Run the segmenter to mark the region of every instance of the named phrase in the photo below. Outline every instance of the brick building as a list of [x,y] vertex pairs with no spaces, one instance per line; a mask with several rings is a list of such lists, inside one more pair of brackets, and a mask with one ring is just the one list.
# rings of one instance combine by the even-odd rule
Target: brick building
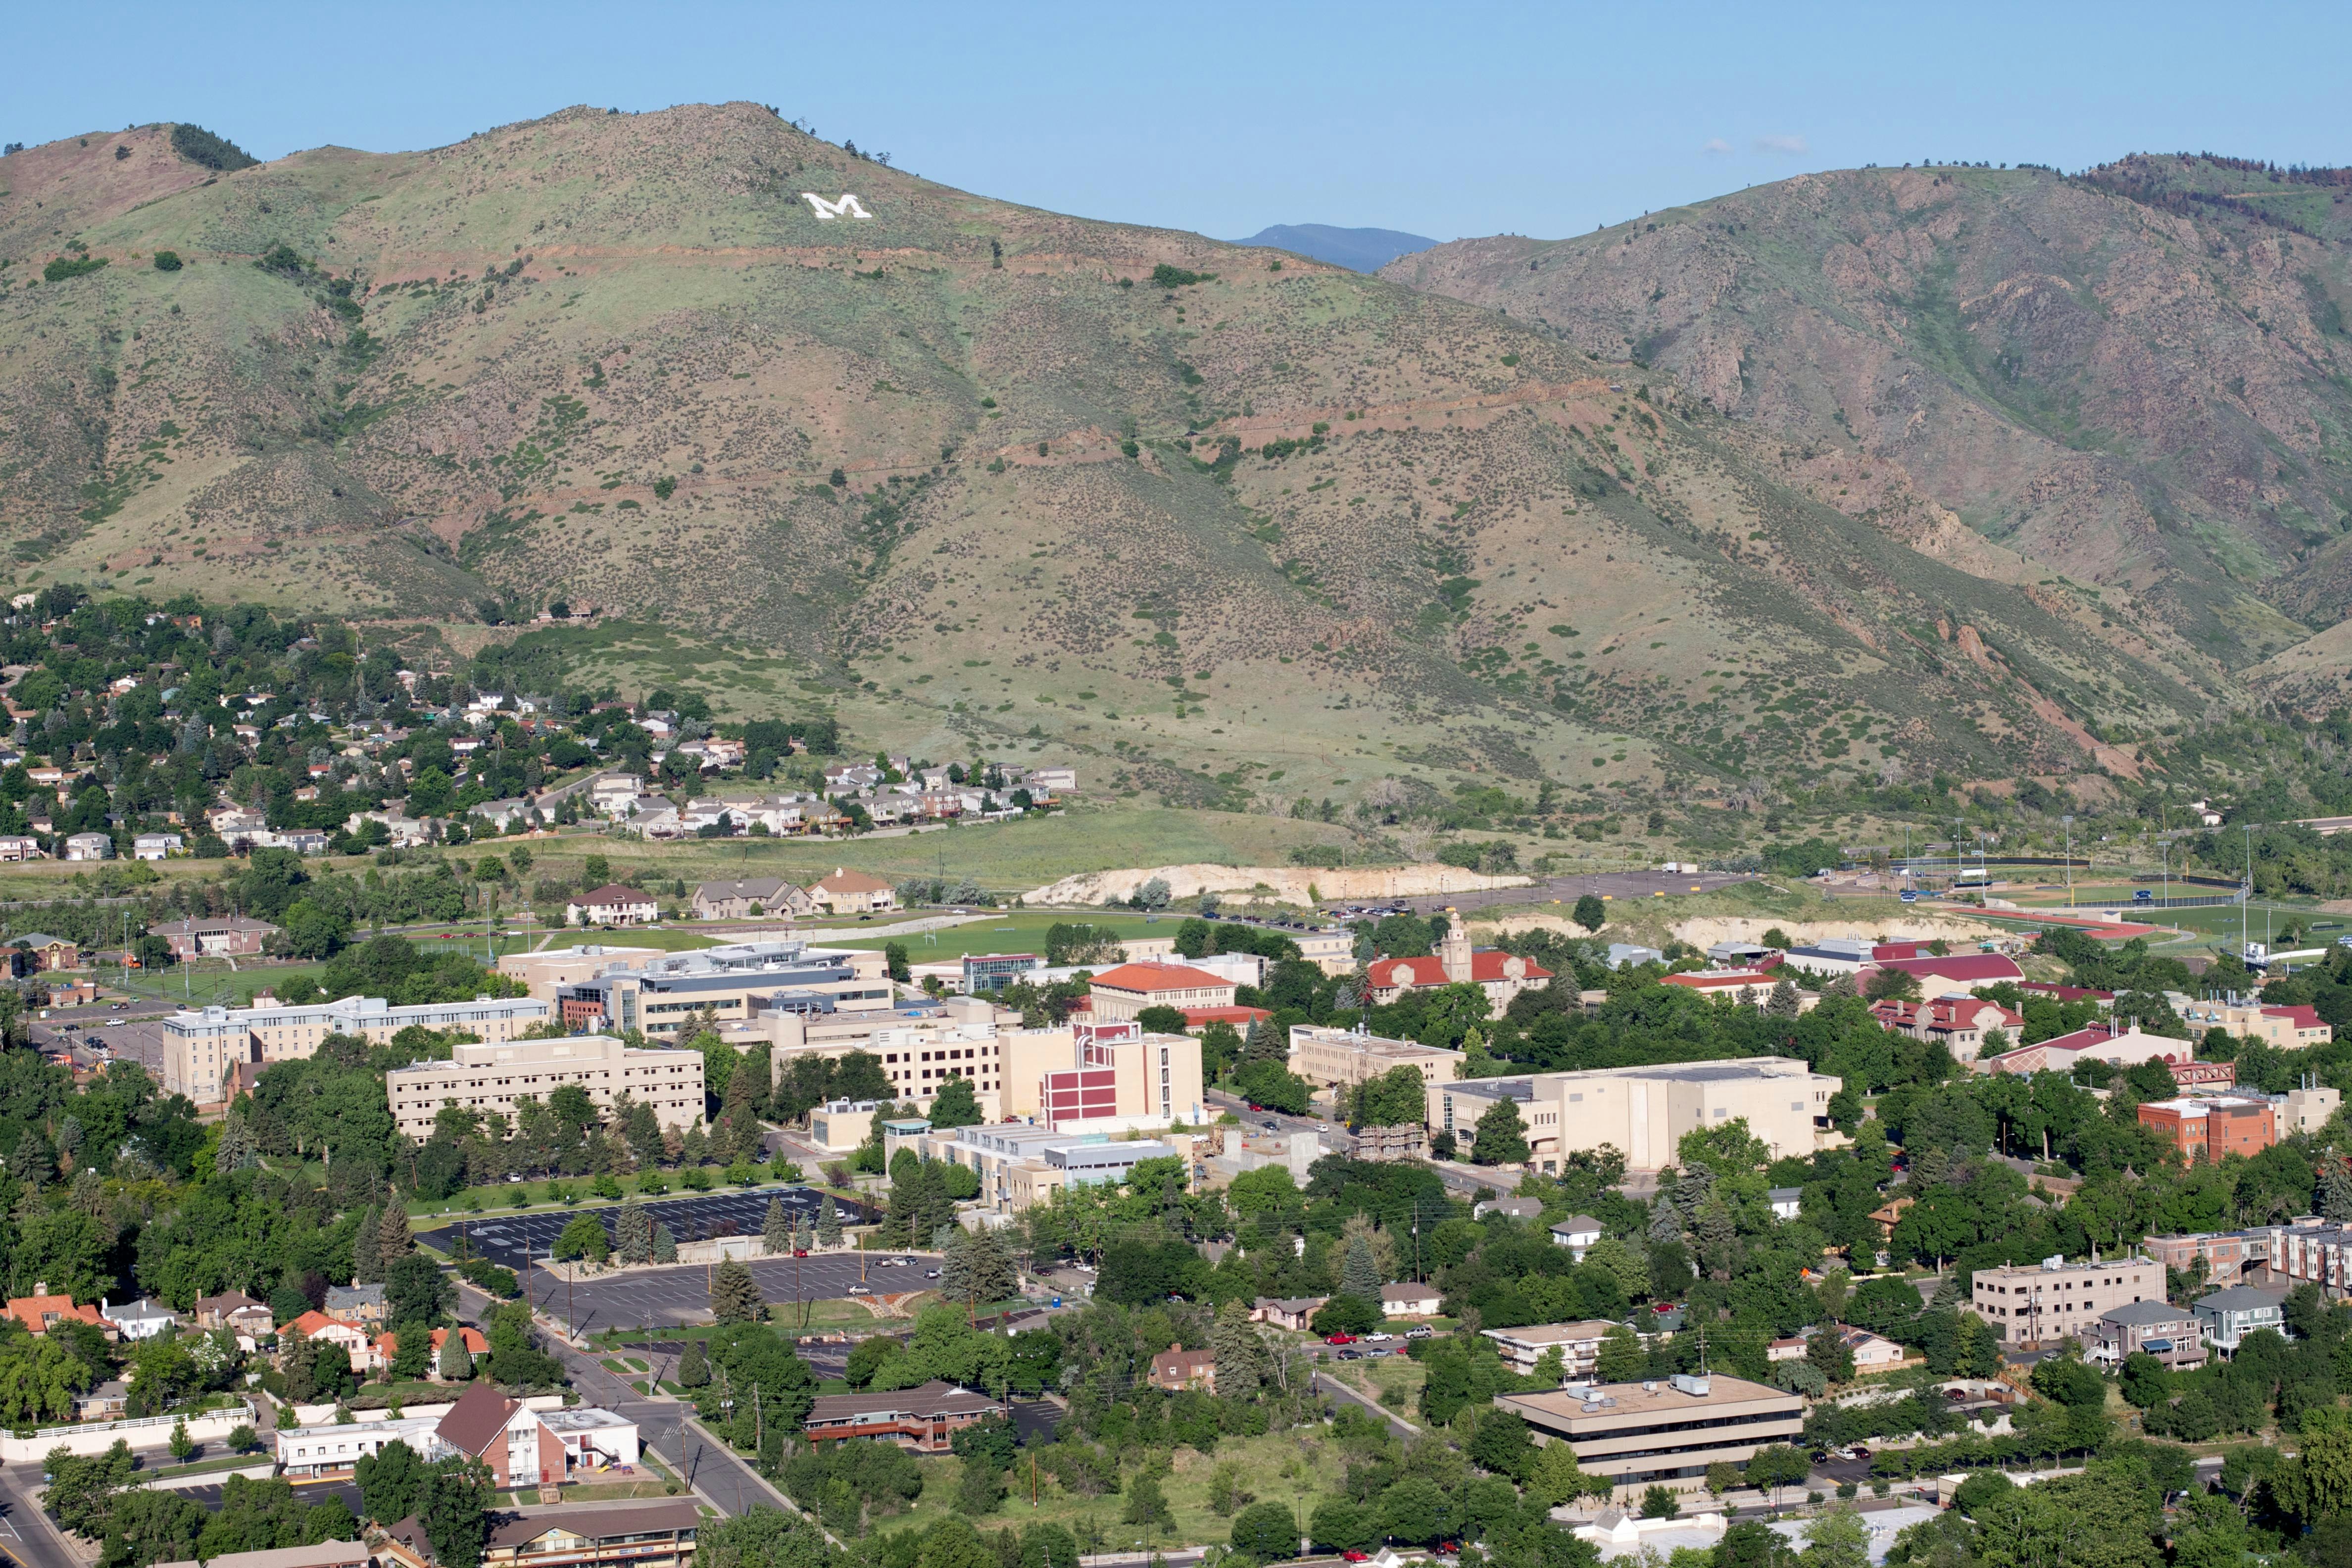
[[2140,1123],[2180,1152],[2184,1161],[2218,1163],[2226,1153],[2257,1154],[2276,1143],[2276,1128],[2273,1106],[2267,1099],[2232,1095],[2213,1095],[2141,1104],[2137,1110]]

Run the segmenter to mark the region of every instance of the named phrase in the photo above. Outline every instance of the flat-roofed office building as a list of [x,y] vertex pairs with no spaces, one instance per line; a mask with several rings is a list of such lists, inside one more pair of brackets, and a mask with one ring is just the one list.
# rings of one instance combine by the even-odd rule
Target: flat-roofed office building
[[1716,1462],[1744,1463],[1761,1447],[1801,1440],[1805,1402],[1795,1394],[1718,1373],[1712,1376],[1683,1374],[1654,1382],[1591,1384],[1555,1392],[1496,1395],[1493,1404],[1521,1415],[1539,1442],[1568,1442],[1580,1469],[1624,1489],[1663,1485],[1680,1491],[1702,1488],[1707,1466]]
[[1650,1171],[1674,1163],[1680,1139],[1689,1132],[1742,1119],[1775,1158],[1805,1157],[1843,1140],[1830,1125],[1828,1100],[1843,1086],[1840,1078],[1814,1073],[1801,1058],[1769,1057],[1535,1074],[1526,1078],[1430,1083],[1426,1089],[1429,1126],[1464,1138],[1498,1095],[1519,1101],[1530,1153],[1528,1169],[1556,1172],[1562,1156],[1610,1145],[1624,1153],[1629,1169]]
[[161,1021],[163,1090],[184,1095],[201,1105],[225,1099],[223,1084],[236,1066],[310,1058],[330,1035],[352,1036],[383,1045],[406,1027],[467,1031],[487,1041],[505,1041],[551,1018],[551,1004],[535,998],[499,999],[479,996],[468,1002],[394,1006],[382,997],[351,997],[304,1005],[263,1004],[245,1008],[213,1006],[179,1012]]
[[1465,1057],[1461,1052],[1327,1026],[1294,1025],[1289,1033],[1289,1069],[1317,1088],[1348,1087],[1378,1078],[1400,1066],[1414,1067],[1425,1084],[1456,1080]]

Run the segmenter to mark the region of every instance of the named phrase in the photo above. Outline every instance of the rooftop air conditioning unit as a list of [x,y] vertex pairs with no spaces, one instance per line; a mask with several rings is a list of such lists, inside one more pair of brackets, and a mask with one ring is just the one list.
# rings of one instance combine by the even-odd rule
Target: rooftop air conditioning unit
[[1675,1373],[1669,1380],[1675,1390],[1696,1397],[1706,1397],[1710,1393],[1711,1378],[1705,1374]]

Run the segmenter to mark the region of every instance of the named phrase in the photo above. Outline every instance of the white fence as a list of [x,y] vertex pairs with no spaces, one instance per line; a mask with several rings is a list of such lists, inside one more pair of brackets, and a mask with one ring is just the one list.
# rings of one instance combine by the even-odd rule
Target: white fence
[[[28,1436],[14,1433],[0,1437],[0,1459],[10,1463],[37,1461],[59,1446],[77,1455],[95,1455],[104,1452],[119,1438],[134,1449],[164,1447],[170,1441],[174,1426],[183,1418],[176,1414],[37,1429]],[[189,1437],[200,1444],[225,1440],[236,1426],[255,1424],[251,1412],[242,1405],[185,1417]]]

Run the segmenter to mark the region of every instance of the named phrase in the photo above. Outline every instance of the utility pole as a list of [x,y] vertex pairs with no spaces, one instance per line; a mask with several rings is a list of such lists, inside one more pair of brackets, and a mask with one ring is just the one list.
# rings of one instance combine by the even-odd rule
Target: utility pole
[[2065,833],[2066,879],[2068,903],[2070,910],[2075,906],[2072,874],[2071,825],[2074,819],[2072,814],[2063,814],[2062,824]]

